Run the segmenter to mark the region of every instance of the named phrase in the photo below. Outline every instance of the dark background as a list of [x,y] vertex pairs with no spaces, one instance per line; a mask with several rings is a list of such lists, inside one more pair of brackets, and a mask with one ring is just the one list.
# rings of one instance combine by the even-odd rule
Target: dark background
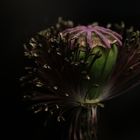
[[[137,28],[140,28],[140,13],[138,0],[114,0],[110,1],[106,0],[103,1],[99,0],[48,0],[14,0],[10,1],[6,0],[6,1],[0,3],[2,7],[0,12],[1,14],[0,22],[1,26],[0,34],[2,39],[0,47],[1,64],[0,65],[1,75],[0,79],[1,83],[0,102],[1,103],[0,110],[0,115],[1,117],[0,122],[1,132],[4,140],[8,137],[20,140],[21,139],[35,139],[42,140],[45,134],[43,129],[41,125],[41,121],[33,116],[28,112],[25,111],[19,100],[20,95],[20,91],[18,79],[23,73],[24,65],[23,53],[23,49],[22,45],[30,36],[39,31],[56,22],[58,17],[61,16],[67,19],[71,19],[78,23],[86,24],[95,21],[97,21],[104,25],[109,22],[118,22],[124,21],[128,26],[133,25]],[[102,114],[100,115],[102,123],[101,134],[101,140],[136,140],[140,139],[140,117],[139,113],[140,107],[140,88],[137,88],[129,93],[111,101],[106,104],[104,110],[101,110]],[[51,140],[54,138],[57,140],[57,135],[55,138],[55,133],[52,132],[52,138],[47,138]]]

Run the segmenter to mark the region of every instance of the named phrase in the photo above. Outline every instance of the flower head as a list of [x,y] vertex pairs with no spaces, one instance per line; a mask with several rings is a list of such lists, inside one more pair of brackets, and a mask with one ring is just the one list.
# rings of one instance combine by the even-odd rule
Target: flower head
[[64,22],[65,24],[61,21],[58,26],[49,28],[39,33],[28,41],[24,46],[25,48],[25,55],[28,59],[28,65],[25,69],[28,71],[26,76],[22,77],[21,80],[26,90],[25,91],[26,95],[24,97],[29,99],[28,101],[32,103],[32,108],[34,113],[45,112],[49,112],[48,115],[54,115],[58,122],[69,122],[69,140],[83,140],[96,138],[96,130],[97,116],[96,112],[98,106],[103,106],[102,103],[121,94],[126,92],[136,86],[140,84],[140,32],[133,32],[129,33],[123,46],[121,41],[122,37],[117,33],[109,29],[103,27],[92,25],[67,28],[71,22]]

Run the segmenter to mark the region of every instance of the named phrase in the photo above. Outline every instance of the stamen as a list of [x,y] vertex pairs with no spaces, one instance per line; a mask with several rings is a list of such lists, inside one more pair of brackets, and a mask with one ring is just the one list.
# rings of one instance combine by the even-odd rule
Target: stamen
[[51,69],[51,67],[49,65],[45,64],[42,66],[46,69]]
[[54,90],[58,90],[58,86],[54,86],[53,88]]

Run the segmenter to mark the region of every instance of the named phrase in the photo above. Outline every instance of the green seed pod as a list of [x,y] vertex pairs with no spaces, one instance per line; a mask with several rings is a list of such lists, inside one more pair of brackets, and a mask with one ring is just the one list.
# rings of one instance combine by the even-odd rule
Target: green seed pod
[[[73,61],[77,63],[82,62],[85,64],[84,78],[80,81],[82,87],[86,93],[85,92],[86,96],[85,99],[94,100],[98,98],[102,93],[103,86],[111,74],[114,66],[116,62],[118,54],[118,47],[122,45],[121,39],[123,38],[120,35],[113,31],[109,29],[94,25],[91,25],[87,26],[78,26],[74,28],[67,29],[62,32],[61,35],[64,38],[68,36],[69,38],[69,45],[70,43],[69,49],[74,51]],[[89,90],[86,90],[84,89],[88,89]]]
[[[98,95],[99,97],[102,91],[102,88],[105,82],[107,82],[107,80],[111,74],[114,66],[116,62],[118,54],[118,48],[114,43],[110,49],[106,49],[102,47],[97,47],[92,50],[93,54],[94,54],[91,59],[90,57],[88,60],[89,62],[90,67],[89,65],[90,69],[89,72],[93,80],[93,84],[94,83],[92,88],[90,89],[88,93],[88,97],[91,99],[92,98],[98,98]],[[92,62],[95,57],[100,57],[98,58],[97,58],[93,64],[92,63]],[[94,85],[98,85],[98,87],[96,86]],[[99,56],[96,56],[97,55]]]
[[[91,67],[90,71],[91,75],[95,73],[96,75],[94,76],[96,80],[100,81],[100,80],[104,81],[110,73],[111,72],[113,67],[116,62],[117,57],[118,53],[118,47],[114,44],[113,43],[112,48],[108,49],[106,49],[102,47],[97,47],[93,49],[93,53],[96,54],[92,56],[95,57],[97,56],[95,55],[99,55],[99,58],[97,58],[93,65]],[[90,63],[92,63],[91,61]]]

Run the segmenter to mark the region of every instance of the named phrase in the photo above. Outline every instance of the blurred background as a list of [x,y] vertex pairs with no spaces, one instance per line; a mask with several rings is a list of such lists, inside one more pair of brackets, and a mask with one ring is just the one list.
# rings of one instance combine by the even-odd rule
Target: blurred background
[[[45,134],[46,132],[42,126],[42,122],[39,117],[32,116],[30,113],[25,110],[21,103],[19,99],[20,98],[19,77],[23,75],[24,69],[23,47],[23,43],[30,37],[35,33],[46,28],[48,26],[54,24],[59,16],[61,16],[65,19],[70,19],[76,22],[76,23],[87,24],[98,21],[102,25],[109,23],[119,23],[123,21],[129,26],[133,25],[136,29],[140,29],[140,17],[139,2],[135,0],[111,0],[113,1],[105,0],[104,1],[98,0],[14,0],[10,1],[6,0],[3,2],[1,2],[0,19],[0,32],[2,40],[0,47],[1,51],[0,52],[1,62],[0,66],[1,74],[0,79],[1,83],[0,102],[1,104],[0,109],[1,113],[0,126],[2,131],[3,139],[5,140],[9,136],[14,139],[21,139],[54,140],[52,139],[58,140],[58,138],[55,134],[56,128],[52,127],[49,131],[51,137],[46,138]],[[99,132],[101,135],[99,139],[104,140],[136,140],[140,139],[140,95],[140,88],[138,87],[129,93],[113,100],[108,102],[105,106],[104,110],[101,110],[100,118],[102,125]]]

